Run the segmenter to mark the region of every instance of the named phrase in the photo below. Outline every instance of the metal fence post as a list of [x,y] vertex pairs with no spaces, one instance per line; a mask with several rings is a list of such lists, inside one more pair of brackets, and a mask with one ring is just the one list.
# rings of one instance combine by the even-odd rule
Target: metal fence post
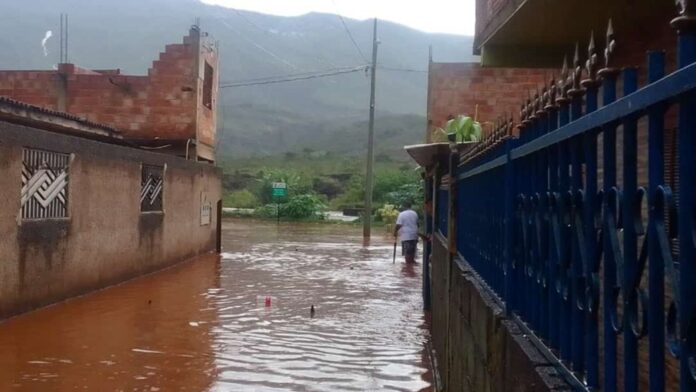
[[[696,167],[696,112],[696,95],[692,92],[682,98],[679,103],[678,146],[679,173],[680,185],[678,200],[679,266],[679,301],[677,308],[679,337],[680,379],[680,391],[696,391],[696,382],[691,363],[694,359],[696,340],[693,330],[696,326],[696,284],[692,284],[696,279],[696,250],[694,246],[694,201],[696,197],[696,180],[694,168]],[[682,68],[696,61],[696,2],[689,0],[682,0],[678,2],[680,6],[680,16],[674,19],[671,24],[678,32],[678,67]]]
[[505,182],[504,203],[505,207],[504,211],[505,239],[505,257],[504,262],[505,280],[504,284],[505,290],[505,308],[507,316],[511,316],[516,306],[515,297],[517,289],[513,286],[515,282],[513,268],[513,243],[514,229],[513,216],[514,198],[515,190],[513,189],[514,179],[514,165],[510,155],[512,144],[512,140],[505,141],[505,154],[506,158],[505,169]]
[[[622,217],[623,237],[623,262],[617,261],[623,272],[621,287],[624,313],[623,317],[624,365],[624,391],[638,391],[638,340],[632,331],[630,319],[627,315],[633,303],[629,300],[633,295],[634,288],[632,283],[637,271],[637,232],[633,219],[636,208],[637,196],[637,122],[635,118],[624,118],[623,126],[623,200],[621,213]],[[623,90],[624,96],[631,94],[637,90],[637,70],[633,68],[626,68],[623,72]]]
[[[592,388],[599,388],[599,335],[598,316],[600,288],[599,283],[599,263],[597,249],[597,231],[595,217],[598,209],[597,180],[597,137],[598,129],[587,131],[583,138],[583,145],[586,177],[583,210],[584,235],[585,243],[583,266],[585,292],[584,296],[585,322],[585,360],[588,386]],[[586,63],[587,78],[581,82],[586,91],[586,113],[592,113],[598,109],[598,88],[600,84],[596,77],[598,62],[593,32],[588,49],[588,59]]]
[[[603,268],[602,285],[604,294],[602,299],[603,315],[604,369],[604,376],[603,391],[614,391],[617,387],[617,338],[612,319],[612,309],[613,303],[611,294],[616,286],[616,270],[609,238],[608,208],[609,208],[608,196],[616,183],[616,123],[611,123],[603,126],[602,131],[603,157],[603,189],[602,214],[603,220],[602,225],[603,247]],[[605,57],[605,67],[598,72],[602,80],[603,106],[613,103],[616,99],[616,85],[619,70],[611,66],[613,51],[616,46],[611,20],[607,29]]]
[[[657,216],[658,210],[653,207],[654,196],[660,186],[664,184],[664,141],[663,134],[665,105],[649,109],[649,149],[648,153],[649,173],[649,188],[648,192],[650,205],[648,229],[649,273],[649,307],[648,311],[649,351],[649,390],[655,392],[663,391],[665,387],[665,369],[664,296],[664,263],[661,257],[659,244],[654,222],[662,217]],[[665,60],[665,52],[650,52],[648,56],[648,77],[651,84],[664,76]]]

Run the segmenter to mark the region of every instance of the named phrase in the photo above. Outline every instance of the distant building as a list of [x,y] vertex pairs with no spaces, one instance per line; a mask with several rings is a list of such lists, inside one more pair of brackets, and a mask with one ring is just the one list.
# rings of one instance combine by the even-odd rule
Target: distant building
[[215,161],[216,127],[216,110],[218,91],[218,56],[216,44],[195,25],[181,43],[167,45],[145,76],[123,75],[119,69],[107,70],[88,70],[73,64],[59,64],[56,70],[37,71],[15,70],[0,71],[0,95],[44,108],[66,112],[119,129],[124,140],[143,147],[156,148],[158,151],[210,162]]

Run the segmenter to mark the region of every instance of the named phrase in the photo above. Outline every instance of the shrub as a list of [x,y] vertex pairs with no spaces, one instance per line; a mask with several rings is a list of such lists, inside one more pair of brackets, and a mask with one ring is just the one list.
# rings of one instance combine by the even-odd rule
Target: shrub
[[256,196],[248,190],[244,189],[239,191],[229,192],[225,195],[223,203],[226,207],[247,208],[254,208],[258,206],[259,202]]
[[[312,193],[312,184],[307,177],[298,172],[291,170],[275,169],[271,169],[258,174],[260,178],[256,194],[258,199],[264,204],[274,203],[278,200],[274,200],[272,193],[272,182],[282,182],[286,183],[288,190],[288,197],[292,198],[293,196]],[[286,200],[279,200],[281,203]]]
[[393,205],[389,204],[385,204],[384,206],[376,211],[376,218],[387,224],[393,225],[395,223],[399,213],[398,209]]
[[324,204],[317,196],[309,194],[291,196],[286,202],[278,204],[267,204],[258,208],[254,211],[254,215],[263,218],[275,218],[280,210],[280,218],[301,220],[306,219],[323,219],[323,212],[325,208]]
[[280,213],[282,217],[287,217],[293,219],[319,218],[323,218],[322,213],[326,207],[320,199],[313,195],[306,194],[292,197],[287,201],[289,202],[280,205]]
[[387,193],[384,199],[385,202],[391,204],[398,206],[402,206],[405,202],[409,202],[412,204],[414,209],[420,207],[423,201],[423,193],[422,182],[420,181],[416,183],[403,184],[394,191]]

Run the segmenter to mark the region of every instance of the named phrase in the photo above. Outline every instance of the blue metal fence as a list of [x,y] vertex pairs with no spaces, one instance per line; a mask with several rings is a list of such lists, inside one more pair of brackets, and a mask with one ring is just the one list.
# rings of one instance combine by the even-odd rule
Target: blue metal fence
[[[559,82],[552,81],[522,106],[519,137],[511,137],[511,121],[503,122],[488,141],[487,147],[465,155],[456,171],[457,203],[457,250],[503,302],[509,315],[520,319],[549,352],[553,353],[589,389],[637,391],[639,387],[640,358],[647,359],[650,391],[666,390],[666,353],[678,359],[680,391],[696,391],[696,47],[696,31],[689,7],[684,5],[681,16],[673,21],[678,34],[678,70],[665,76],[664,52],[648,53],[648,84],[639,89],[636,68],[612,69],[611,58],[615,44],[612,30],[608,29],[604,68],[597,70],[599,57],[592,38],[586,63],[582,66],[577,48],[573,68],[563,71]],[[672,106],[678,111],[678,192],[665,183],[665,112]],[[648,156],[646,186],[638,184],[639,154]],[[446,235],[446,219],[441,216],[445,195],[438,195],[438,228]],[[639,133],[647,131],[647,142],[639,144]],[[617,100],[617,81],[623,85],[621,97]]]

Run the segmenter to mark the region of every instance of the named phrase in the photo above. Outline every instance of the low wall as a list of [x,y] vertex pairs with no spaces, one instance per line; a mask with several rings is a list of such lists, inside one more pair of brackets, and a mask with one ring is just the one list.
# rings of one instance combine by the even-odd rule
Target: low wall
[[555,367],[541,354],[523,333],[515,322],[506,318],[503,310],[464,261],[456,258],[452,260],[447,249],[446,240],[437,234],[433,241],[431,280],[432,294],[432,317],[431,332],[438,370],[444,391],[516,391],[520,392],[535,391],[558,391],[571,390],[570,386],[563,381]]
[[[172,156],[83,139],[26,127],[0,122],[0,264],[0,319],[110,285],[163,268],[196,255],[213,251],[216,245],[216,202],[221,199],[221,174],[217,168]],[[31,180],[26,172],[26,154],[29,150],[68,154],[67,183],[63,196],[66,200],[67,216],[33,219],[24,216],[22,194],[30,192]],[[141,206],[144,174],[143,165],[159,168],[163,185],[161,189],[161,207],[145,212]],[[50,194],[52,181],[47,181],[45,192]]]

